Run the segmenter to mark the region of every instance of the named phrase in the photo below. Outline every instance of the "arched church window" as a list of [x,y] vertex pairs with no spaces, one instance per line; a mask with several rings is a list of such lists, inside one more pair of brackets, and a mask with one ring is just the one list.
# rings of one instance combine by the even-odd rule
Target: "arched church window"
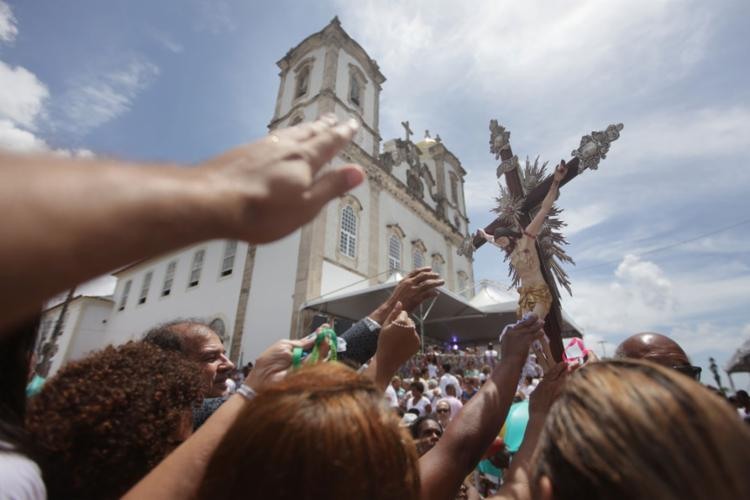
[[344,255],[351,258],[356,258],[357,234],[357,218],[351,205],[347,205],[342,209],[341,216],[341,220],[339,246],[339,251]]
[[338,258],[343,258],[343,264],[356,266],[356,261],[358,254],[358,247],[359,227],[360,218],[363,207],[357,198],[350,194],[347,194],[340,199],[338,213],[339,217],[338,224],[338,240],[336,252]]
[[350,74],[350,87],[349,100],[357,106],[361,106],[361,91],[360,84],[357,78],[354,74]]
[[356,66],[350,63],[349,68],[349,82],[348,101],[361,111],[363,108],[365,87],[367,80],[361,70]]
[[450,172],[449,177],[450,181],[451,197],[452,201],[456,204],[458,203],[458,180],[456,176],[453,172]]
[[391,234],[388,243],[388,271],[396,271],[401,269],[401,257],[402,245],[401,240],[397,234]]
[[422,240],[419,239],[412,242],[412,263],[414,269],[425,266],[425,260],[426,248]]
[[436,253],[432,257],[432,271],[442,276],[444,271],[444,260],[442,256]]
[[423,267],[424,263],[424,254],[420,249],[419,251],[418,249],[414,251],[413,256],[413,262],[414,268],[416,268]]
[[457,274],[457,283],[458,287],[457,292],[463,296],[469,298],[471,295],[472,290],[470,289],[470,285],[468,275],[463,271],[459,271]]
[[295,91],[295,99],[305,95],[308,91],[311,69],[311,64],[306,64],[297,71]]

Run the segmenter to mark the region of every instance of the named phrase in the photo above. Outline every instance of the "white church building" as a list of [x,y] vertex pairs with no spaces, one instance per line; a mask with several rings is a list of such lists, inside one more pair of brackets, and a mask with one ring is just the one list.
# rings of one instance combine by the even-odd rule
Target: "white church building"
[[417,266],[430,265],[445,278],[447,289],[471,298],[474,281],[471,257],[458,255],[456,251],[469,232],[463,188],[466,173],[457,157],[436,137],[413,142],[405,122],[406,137],[383,141],[379,129],[380,94],[385,77],[363,48],[343,30],[337,17],[322,30],[306,38],[278,61],[280,81],[274,113],[268,128],[272,130],[316,119],[326,113],[334,113],[342,120],[355,116],[362,124],[353,142],[333,159],[330,166],[356,162],[366,170],[366,181],[344,197],[329,203],[311,222],[284,239],[268,245],[252,246],[243,242],[220,240],[203,242],[157,258],[141,261],[116,271],[117,284],[113,295],[114,305],[100,337],[99,347],[138,338],[153,325],[176,318],[197,317],[210,321],[222,333],[232,359],[252,360],[276,339],[307,334],[313,314],[303,311],[305,303],[343,290],[350,291],[382,283],[397,271],[405,274]]

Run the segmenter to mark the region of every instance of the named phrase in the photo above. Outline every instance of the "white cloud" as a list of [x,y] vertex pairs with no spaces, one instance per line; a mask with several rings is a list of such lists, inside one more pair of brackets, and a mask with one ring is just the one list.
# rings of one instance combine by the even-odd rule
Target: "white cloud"
[[38,138],[32,133],[16,126],[10,120],[0,119],[0,149],[8,150],[13,152],[22,153],[43,152],[49,149],[47,144],[43,140]]
[[570,236],[584,230],[595,226],[601,223],[614,213],[614,208],[603,202],[598,202],[570,209],[565,208],[561,216],[562,220],[567,224],[563,231],[564,236]]
[[649,329],[651,325],[664,323],[674,315],[674,285],[657,264],[629,255],[622,260],[615,273],[614,279],[603,282],[580,280],[574,282],[574,297],[563,297],[565,307],[588,335],[621,335]]
[[157,42],[164,48],[170,52],[177,54],[178,53],[182,53],[184,49],[183,45],[176,41],[169,35],[166,33],[158,31],[154,31],[153,35]]
[[159,68],[150,62],[137,58],[130,61],[124,68],[94,75],[81,77],[74,81],[69,91],[62,97],[61,106],[65,119],[57,124],[62,128],[80,134],[84,134],[93,129],[116,118],[130,109],[135,99],[140,92],[150,85],[159,73]]
[[18,33],[17,22],[9,5],[2,0],[0,0],[0,42],[10,43],[14,41]]
[[706,56],[712,36],[711,23],[715,16],[710,6],[695,2],[635,0],[612,0],[604,7],[595,0],[572,2],[499,2],[488,0],[468,3],[428,0],[408,2],[372,0],[353,3],[340,0],[338,4],[343,24],[380,64],[389,79],[383,111],[389,106],[408,114],[422,106],[421,95],[434,91],[448,95],[458,88],[469,100],[480,96],[486,102],[500,102],[503,110],[533,108],[543,115],[549,113],[548,100],[559,99],[569,109],[592,111],[601,108],[601,103],[619,94],[646,94],[669,85],[691,73]]
[[680,323],[674,326],[668,333],[691,357],[709,353],[722,352],[731,353],[741,345],[749,336],[750,324],[740,325],[727,325],[711,321],[706,321],[697,323]]
[[0,60],[0,118],[5,118],[30,129],[34,129],[37,121],[42,113],[45,101],[49,95],[48,89],[34,74],[22,67],[11,67]]

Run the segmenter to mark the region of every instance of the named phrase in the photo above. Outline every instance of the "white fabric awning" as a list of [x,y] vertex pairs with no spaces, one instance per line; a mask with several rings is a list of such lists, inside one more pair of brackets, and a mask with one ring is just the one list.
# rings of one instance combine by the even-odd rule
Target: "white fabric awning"
[[[462,345],[480,344],[497,339],[505,325],[516,321],[516,301],[495,302],[486,298],[493,298],[493,293],[484,293],[481,289],[471,301],[441,286],[437,299],[425,302],[413,313],[414,319],[423,329],[423,335],[439,342],[456,342]],[[388,298],[397,284],[396,279],[389,282],[346,293],[341,292],[318,298],[303,304],[302,308],[355,321],[367,316]],[[581,331],[563,310],[563,337],[581,336]]]

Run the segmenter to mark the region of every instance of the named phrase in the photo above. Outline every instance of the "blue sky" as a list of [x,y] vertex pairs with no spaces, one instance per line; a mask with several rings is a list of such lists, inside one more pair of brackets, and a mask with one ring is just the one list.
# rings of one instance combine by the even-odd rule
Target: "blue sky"
[[[750,336],[750,171],[746,164],[750,143],[750,36],[747,32],[750,4],[743,1],[518,1],[380,1],[258,2],[191,0],[135,1],[0,1],[0,147],[28,150],[54,149],[72,155],[94,154],[141,160],[194,163],[263,134],[272,115],[278,84],[276,63],[291,47],[338,15],[346,29],[379,64],[386,77],[381,102],[381,135],[386,139],[401,135],[400,121],[409,120],[414,130],[438,133],[468,171],[466,191],[472,229],[488,222],[496,188],[494,159],[488,152],[488,121],[494,117],[511,130],[514,153],[554,161],[568,157],[584,134],[623,121],[625,129],[598,171],[587,172],[565,187],[559,201],[568,224],[569,252],[578,263],[569,267],[574,296],[564,298],[564,306],[585,330],[591,346],[609,351],[627,334],[649,330],[673,335],[704,368],[703,381],[710,381],[706,360],[713,355],[722,366],[737,346]],[[496,250],[484,246],[476,255],[475,277],[507,283],[506,271]],[[744,387],[750,379],[743,376],[734,380]]]

